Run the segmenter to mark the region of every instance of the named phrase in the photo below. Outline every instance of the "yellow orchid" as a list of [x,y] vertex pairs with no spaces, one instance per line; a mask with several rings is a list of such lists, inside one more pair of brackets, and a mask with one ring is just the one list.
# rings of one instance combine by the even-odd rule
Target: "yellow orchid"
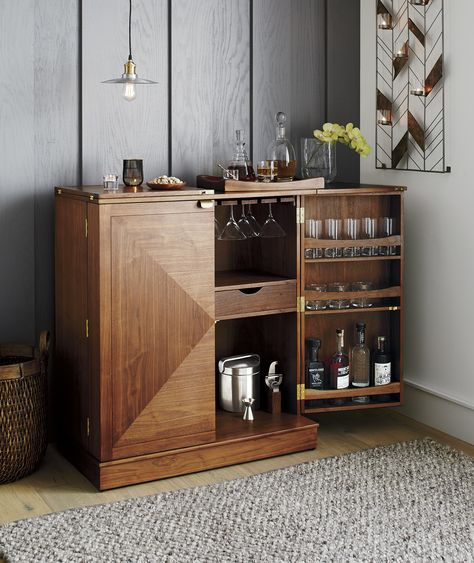
[[336,123],[328,123],[323,124],[322,130],[316,129],[313,132],[314,137],[323,142],[330,143],[339,142],[348,146],[357,152],[360,156],[365,157],[371,152],[371,148],[362,134],[359,128],[354,127],[353,123],[347,123],[346,126],[342,126]]

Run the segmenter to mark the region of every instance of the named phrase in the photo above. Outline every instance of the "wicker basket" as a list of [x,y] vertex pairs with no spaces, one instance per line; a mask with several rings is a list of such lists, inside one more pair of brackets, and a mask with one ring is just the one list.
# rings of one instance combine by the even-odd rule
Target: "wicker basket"
[[23,345],[0,345],[0,483],[15,481],[33,472],[39,464],[45,452],[47,444],[46,409],[46,381],[47,357],[49,342],[49,332],[41,332],[39,349]]

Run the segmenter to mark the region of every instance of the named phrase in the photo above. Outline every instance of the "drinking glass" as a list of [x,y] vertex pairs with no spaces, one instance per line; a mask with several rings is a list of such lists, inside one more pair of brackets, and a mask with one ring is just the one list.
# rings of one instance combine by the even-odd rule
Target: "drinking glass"
[[125,185],[130,187],[137,186],[141,185],[143,181],[143,160],[139,159],[124,159],[123,162],[123,181]]
[[[345,292],[349,291],[350,284],[345,282],[332,282],[327,285],[327,292]],[[345,309],[350,307],[350,303],[349,299],[334,299],[328,301],[328,309]]]
[[255,236],[259,236],[262,227],[261,226],[255,218],[252,213],[251,206],[251,204],[248,204],[248,210],[246,214],[246,218],[248,222],[255,234]]
[[337,173],[336,166],[336,142],[325,143],[313,137],[311,138],[301,138],[302,169],[302,174],[303,178],[323,177],[327,183],[333,181]]
[[[306,238],[322,239],[323,224],[322,220],[316,219],[310,219],[305,221],[306,230],[305,234]],[[321,258],[323,255],[323,248],[307,248],[305,251],[305,258],[310,259]]]
[[272,160],[266,160],[257,162],[257,177],[258,181],[267,183],[272,182],[275,178],[276,174],[275,169],[275,162]]
[[273,217],[271,203],[269,203],[269,214],[265,222],[260,231],[259,236],[263,238],[277,238],[286,236],[286,233]]
[[224,228],[218,237],[218,240],[243,240],[247,238],[238,225],[234,218],[233,209],[234,205],[230,205],[230,216],[228,221]]
[[[376,238],[377,234],[377,219],[373,218],[366,217],[362,219],[362,238],[367,239],[371,239]],[[373,246],[366,247],[362,247],[361,252],[362,256],[374,256],[378,254],[378,248]]]
[[[360,298],[355,299],[351,299],[351,306],[357,308],[368,308],[373,306],[373,301],[365,296],[361,296]],[[356,281],[351,284],[351,291],[368,291],[373,289],[373,283],[368,281]]]
[[[393,235],[395,231],[395,219],[392,217],[381,217],[379,220],[379,235],[382,237],[388,237]],[[378,249],[380,255],[397,255],[397,246],[379,246]]]
[[250,238],[258,236],[257,234],[252,227],[246,215],[245,214],[245,204],[242,203],[242,213],[240,218],[237,224],[241,230],[247,238]]
[[[342,236],[342,220],[340,219],[330,218],[325,220],[326,238],[330,240],[340,240]],[[324,254],[326,258],[337,258],[342,257],[342,248],[340,247],[334,248],[325,248]]]
[[222,231],[221,226],[220,226],[218,221],[216,217],[214,220],[215,232],[215,238],[218,239]]
[[[317,300],[311,299],[306,301],[306,310],[323,310],[327,308],[327,302],[324,300]],[[327,284],[317,283],[310,283],[305,286],[305,290],[308,291],[327,292]]]
[[112,191],[118,190],[118,175],[114,174],[107,174],[103,176],[103,185],[105,190]]
[[[344,223],[345,223],[345,238],[349,240],[356,240],[359,238],[360,226],[360,219],[354,218],[347,218]],[[343,250],[343,255],[347,257],[353,257],[360,256],[361,252],[361,247],[345,247]]]

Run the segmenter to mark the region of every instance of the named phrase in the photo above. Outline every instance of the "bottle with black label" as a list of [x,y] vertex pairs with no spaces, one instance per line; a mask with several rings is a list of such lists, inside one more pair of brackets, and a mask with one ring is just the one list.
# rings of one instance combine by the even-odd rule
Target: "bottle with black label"
[[306,349],[306,388],[311,389],[323,390],[325,387],[325,366],[324,362],[318,359],[319,352],[321,345],[321,339],[305,339]]
[[387,338],[384,336],[377,336],[377,350],[374,356],[374,385],[377,386],[385,385],[391,383],[391,356],[387,344]]
[[348,355],[344,351],[344,329],[336,329],[337,343],[337,350],[332,357],[330,363],[330,384],[332,389],[344,389],[349,387],[350,379],[350,371]]

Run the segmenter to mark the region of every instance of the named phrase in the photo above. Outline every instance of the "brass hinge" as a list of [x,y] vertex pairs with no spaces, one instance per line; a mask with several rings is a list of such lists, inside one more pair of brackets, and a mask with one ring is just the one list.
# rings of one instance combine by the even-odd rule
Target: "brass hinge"
[[90,419],[88,416],[86,419],[86,434],[88,438],[90,435]]
[[297,384],[297,400],[304,400],[305,398],[305,384]]
[[297,299],[297,312],[301,313],[305,311],[305,297],[303,296],[299,296]]
[[299,207],[297,208],[296,209],[296,223],[299,224],[304,224],[304,218],[305,214],[304,211],[304,207]]
[[89,237],[88,236],[88,220],[89,219],[85,218],[85,238]]
[[88,338],[89,338],[89,322],[87,318],[85,321],[85,337]]

